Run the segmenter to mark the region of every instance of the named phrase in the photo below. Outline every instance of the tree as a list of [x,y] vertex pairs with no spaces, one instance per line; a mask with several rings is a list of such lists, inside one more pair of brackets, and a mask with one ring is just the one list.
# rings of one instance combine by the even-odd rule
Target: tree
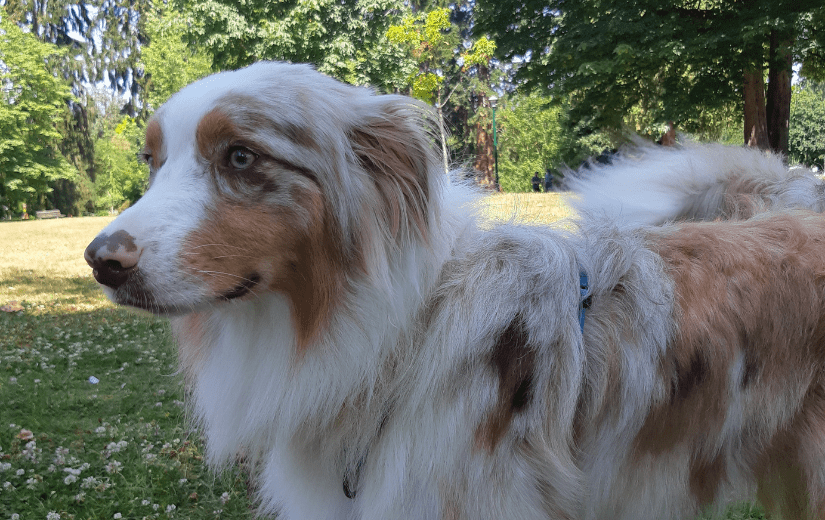
[[142,79],[137,66],[141,45],[146,39],[144,13],[148,11],[151,4],[151,0],[89,0],[83,1],[15,0],[6,4],[7,13],[12,21],[30,27],[30,32],[41,40],[67,50],[59,61],[55,60],[52,64],[71,84],[75,95],[82,99],[86,84],[107,83],[110,88],[131,99],[124,108],[134,117],[141,109],[140,95]]
[[531,192],[530,180],[534,172],[539,172],[539,176],[543,177],[545,169],[557,169],[562,165],[564,152],[567,141],[563,118],[562,107],[552,103],[550,98],[532,95],[516,95],[500,100],[501,108],[497,110],[500,180],[501,190],[509,192]]
[[112,212],[137,201],[145,190],[148,174],[147,167],[136,159],[143,140],[144,129],[135,118],[124,116],[115,128],[104,132],[102,136],[96,140],[96,166],[100,174],[97,180],[97,207]]
[[407,62],[403,53],[387,41],[386,32],[389,26],[399,19],[405,8],[402,0],[287,0],[276,2],[265,0],[177,0],[174,4],[191,22],[187,35],[190,41],[205,51],[211,57],[215,69],[233,69],[245,66],[261,59],[307,62],[315,65],[319,71],[352,84],[369,84],[387,92],[396,90],[404,81],[403,67]]
[[791,122],[789,140],[789,161],[817,167],[820,172],[825,171],[825,85],[806,81],[794,87],[791,105]]
[[[444,170],[449,171],[448,139],[445,127],[445,110],[458,89],[467,109],[467,104],[479,109],[483,107],[490,92],[488,68],[496,45],[484,36],[474,41],[461,38],[457,27],[451,19],[452,9],[443,7],[419,14],[406,16],[399,25],[392,25],[387,33],[388,40],[405,49],[412,58],[416,68],[407,76],[407,83],[412,96],[434,105],[437,115],[441,139]],[[475,125],[475,135],[478,141],[476,149],[482,152],[477,155],[476,170],[492,174],[492,168],[480,168],[479,158],[487,156],[482,151],[492,150],[492,138],[487,135],[491,122],[482,120],[488,111],[484,110],[482,116],[468,117]],[[456,108],[461,103],[453,103]],[[478,110],[470,110],[475,114]]]
[[173,12],[167,13],[154,11],[143,14],[147,17],[147,28],[149,43],[141,48],[141,61],[146,79],[145,99],[151,110],[156,109],[173,94],[188,84],[209,74],[212,70],[211,58],[201,49],[189,47],[183,38],[188,26],[187,20]]
[[[698,111],[736,104],[743,113],[745,142],[782,151],[786,150],[788,113],[790,98],[791,60],[815,64],[816,48],[822,38],[811,23],[823,15],[821,2],[810,0],[684,0],[673,2],[654,0],[583,0],[579,2],[524,0],[479,0],[476,6],[477,34],[490,34],[498,41],[500,56],[511,59],[521,55],[527,60],[520,68],[517,77],[532,87],[553,88],[555,93],[569,95],[574,116],[591,120],[598,126],[621,127],[623,115],[635,106],[650,107],[657,121],[680,124],[698,118]],[[766,92],[763,78],[767,69],[769,80]]]
[[16,211],[25,202],[33,210],[48,205],[46,195],[51,192],[50,182],[60,179],[74,179],[78,172],[61,154],[59,148],[61,137],[54,124],[67,116],[67,101],[72,97],[69,86],[50,72],[49,61],[61,57],[60,51],[53,45],[40,42],[33,34],[24,32],[0,10],[0,64],[0,96],[3,101],[0,105],[0,202]]

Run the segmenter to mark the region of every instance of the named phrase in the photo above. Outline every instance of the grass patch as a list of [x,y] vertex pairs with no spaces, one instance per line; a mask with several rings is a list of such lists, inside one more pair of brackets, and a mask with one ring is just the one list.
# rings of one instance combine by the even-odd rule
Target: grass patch
[[245,479],[237,470],[214,476],[202,461],[202,443],[197,433],[189,429],[185,411],[182,379],[176,372],[176,353],[166,321],[113,307],[102,294],[83,259],[84,247],[111,218],[87,218],[0,223],[0,306],[6,310],[0,313],[0,510],[0,520],[9,518],[94,519],[184,518],[191,519],[252,517]]
[[[202,440],[188,425],[182,379],[176,372],[176,352],[166,321],[116,308],[104,298],[83,259],[83,249],[112,218],[93,217],[25,222],[0,222],[0,309],[0,370],[0,519],[112,519],[179,518],[183,519],[252,518],[253,513],[244,476],[236,469],[217,476],[204,467]],[[497,220],[515,218],[530,223],[548,223],[571,215],[558,194],[495,195],[487,199],[486,217]],[[721,519],[752,520],[764,518],[760,510],[748,504],[729,509]]]
[[562,193],[525,193],[507,194],[499,193],[493,194],[485,199],[482,211],[482,215],[492,220],[506,220],[513,218],[519,221],[532,224],[545,224],[571,217],[575,214],[564,202]]

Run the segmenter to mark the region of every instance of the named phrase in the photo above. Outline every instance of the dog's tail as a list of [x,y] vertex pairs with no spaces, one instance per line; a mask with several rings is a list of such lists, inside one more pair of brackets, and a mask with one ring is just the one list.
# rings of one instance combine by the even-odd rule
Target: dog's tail
[[676,148],[638,144],[614,157],[610,165],[589,165],[567,176],[567,184],[573,190],[567,201],[579,214],[604,215],[629,223],[657,225],[674,220],[705,220],[747,218],[760,211],[770,208],[805,208],[820,212],[825,211],[825,182],[808,169],[797,167],[789,169],[780,156],[750,148],[690,143]]

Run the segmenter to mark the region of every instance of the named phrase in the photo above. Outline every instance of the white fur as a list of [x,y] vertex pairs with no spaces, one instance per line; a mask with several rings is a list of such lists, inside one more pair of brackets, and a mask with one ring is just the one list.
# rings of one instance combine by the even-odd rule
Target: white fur
[[753,213],[753,208],[743,207],[754,205],[764,208],[804,207],[820,212],[825,210],[825,183],[810,170],[800,167],[788,169],[781,156],[753,148],[689,142],[676,148],[637,143],[616,156],[610,165],[593,164],[569,175],[567,182],[573,193],[567,201],[582,214],[601,215],[627,223],[658,225],[673,220],[681,219],[710,220],[735,216],[743,212],[745,217]]
[[[376,132],[379,153],[397,153],[398,145],[431,144],[421,128],[420,106],[409,100],[342,85],[303,66],[263,63],[242,70],[215,75],[185,88],[158,111],[168,160],[155,171],[149,192],[101,233],[101,240],[123,231],[139,246],[135,281],[106,292],[118,303],[135,304],[130,295],[146,292],[157,305],[146,308],[171,315],[193,408],[205,435],[207,460],[215,467],[242,461],[258,489],[261,514],[277,514],[279,519],[408,519],[689,518],[703,506],[690,490],[691,445],[681,445],[663,455],[634,456],[634,441],[652,407],[660,405],[671,389],[659,368],[676,335],[675,287],[647,232],[614,222],[582,221],[577,231],[503,223],[478,227],[471,190],[447,181],[432,150],[397,162],[412,171],[376,171],[372,159],[359,156],[359,133],[390,124],[389,134]],[[304,206],[317,194],[334,221],[335,238],[347,252],[357,242],[364,265],[344,268],[343,290],[308,345],[301,345],[295,318],[296,296],[257,284],[249,294],[224,302],[214,288],[224,275],[243,279],[245,272],[208,273],[187,268],[187,260],[203,251],[186,249],[215,207],[285,211],[297,234],[323,218]],[[251,131],[256,152],[279,159],[267,174],[278,187],[266,195],[247,185],[242,198],[198,151],[196,129],[207,113],[228,106],[261,123]],[[580,272],[588,273],[594,306],[587,310],[584,334],[579,325]],[[667,184],[660,191],[666,198],[654,214],[673,214],[681,202]],[[749,472],[721,485],[732,493],[746,493],[754,484]],[[400,228],[392,234],[387,215],[393,199],[402,201]],[[86,256],[99,271],[107,249],[92,244]],[[623,203],[608,213],[635,218],[638,212]],[[733,409],[728,419],[732,439],[741,420]],[[691,186],[705,182],[698,170],[687,169]],[[270,230],[251,220],[248,225],[265,237]],[[357,494],[350,500],[343,492],[345,478]],[[293,235],[287,230],[282,244],[270,244],[277,254]],[[423,231],[413,216],[419,209],[424,216]],[[607,386],[608,375],[618,378],[614,389]],[[741,369],[732,368],[731,381],[741,377]],[[656,167],[642,172],[652,182]],[[223,252],[240,255],[227,243]]]

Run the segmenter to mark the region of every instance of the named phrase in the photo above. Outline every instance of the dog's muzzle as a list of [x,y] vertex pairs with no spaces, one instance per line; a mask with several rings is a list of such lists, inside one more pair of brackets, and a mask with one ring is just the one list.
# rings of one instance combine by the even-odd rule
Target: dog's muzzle
[[116,289],[126,283],[129,278],[137,271],[142,249],[136,245],[135,238],[125,231],[120,230],[109,235],[101,234],[92,241],[84,252],[84,258],[93,270],[93,274],[98,283]]

